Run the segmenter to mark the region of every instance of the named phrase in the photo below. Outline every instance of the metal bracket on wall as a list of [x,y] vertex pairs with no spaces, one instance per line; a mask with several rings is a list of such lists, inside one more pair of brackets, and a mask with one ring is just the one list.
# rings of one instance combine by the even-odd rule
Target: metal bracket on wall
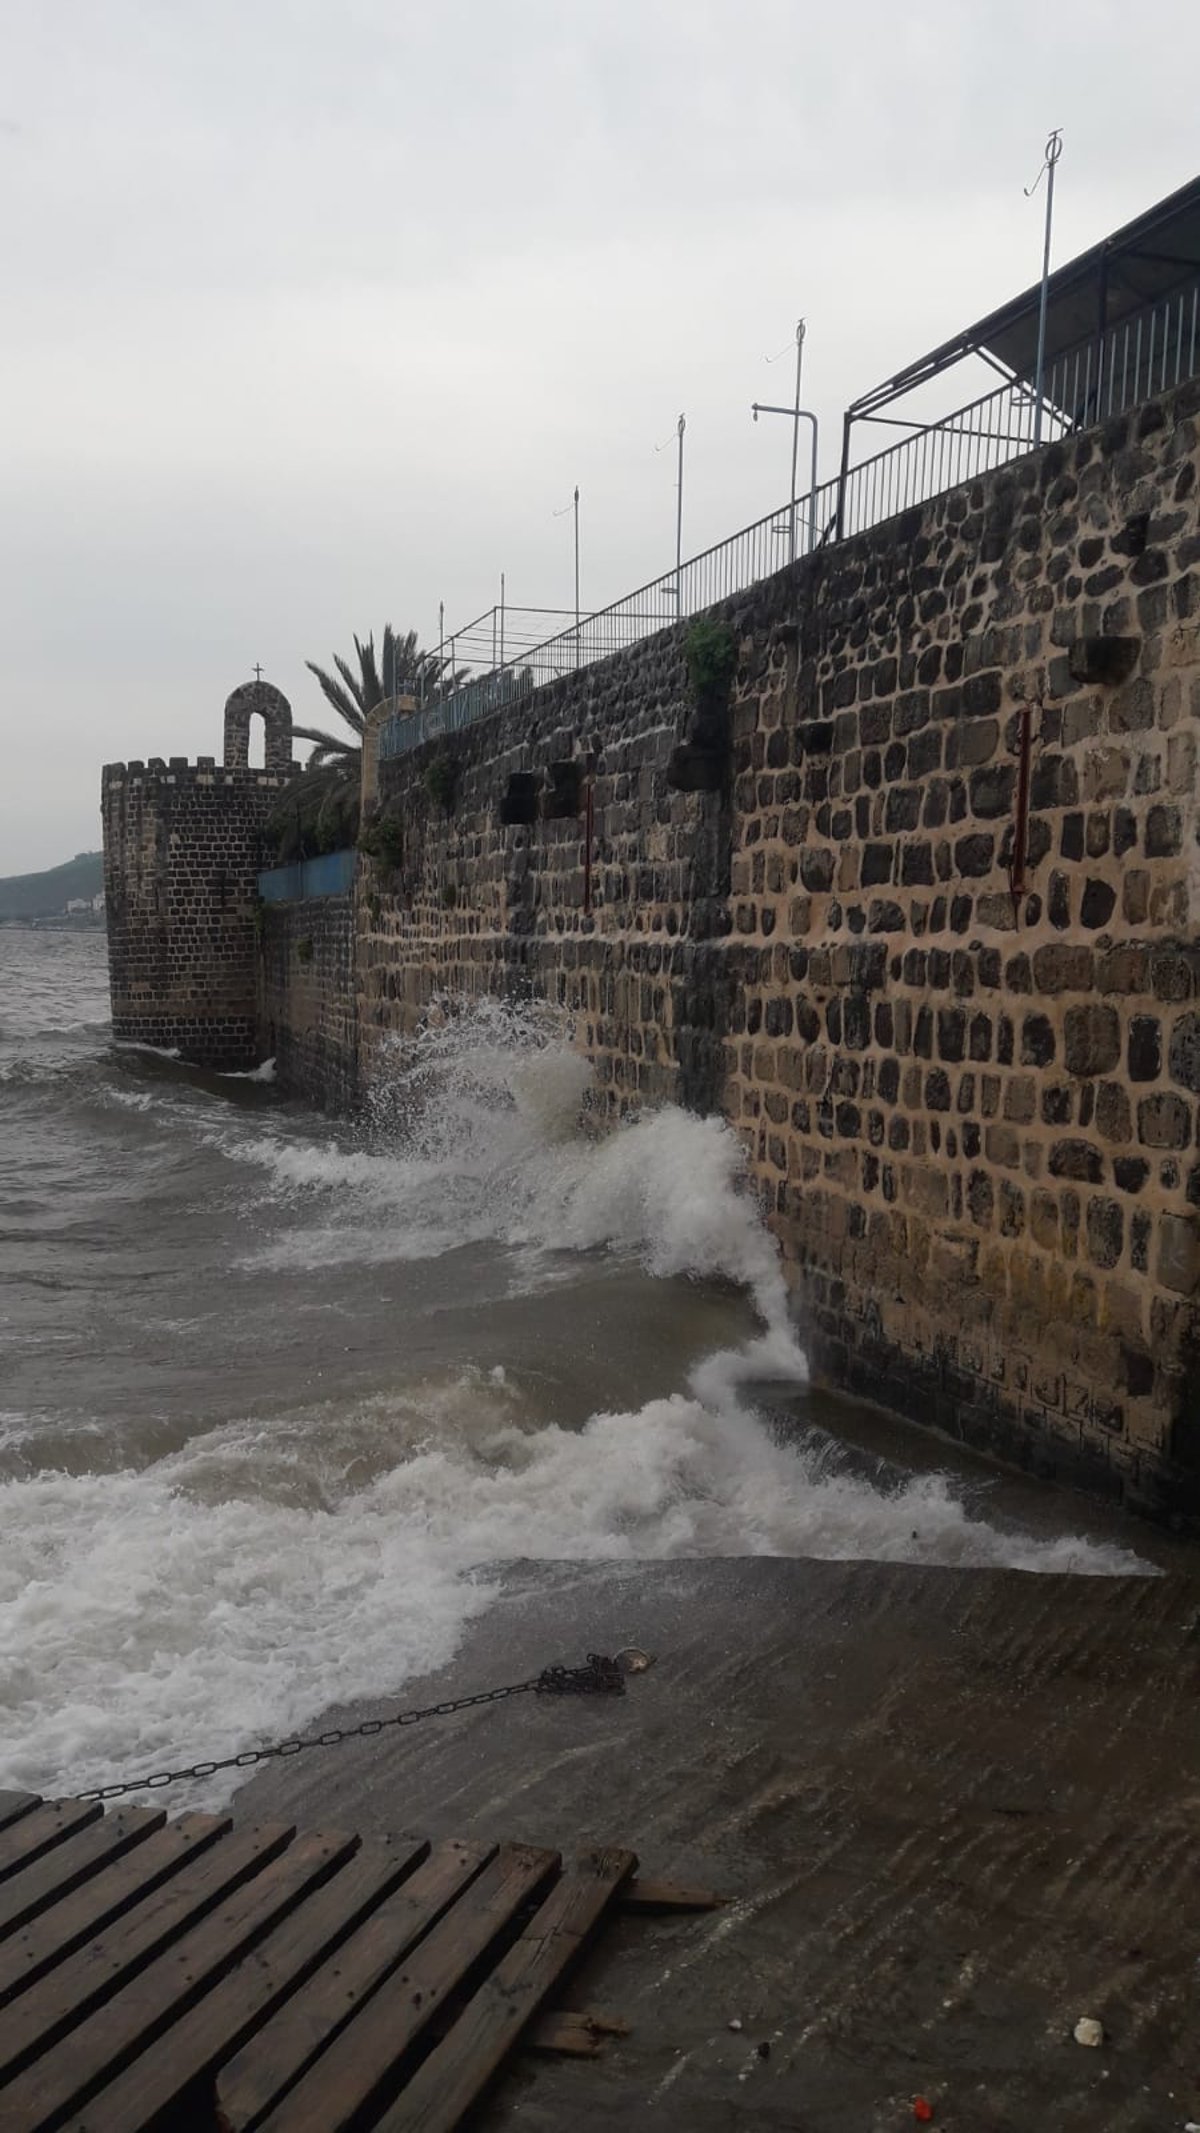
[[1032,743],[1032,719],[1035,708],[1041,714],[1044,708],[1041,697],[1032,702],[1027,699],[1018,707],[1018,776],[1013,841],[1009,867],[1009,884],[1015,923],[1020,923],[1020,901],[1025,892],[1028,844],[1028,825]]

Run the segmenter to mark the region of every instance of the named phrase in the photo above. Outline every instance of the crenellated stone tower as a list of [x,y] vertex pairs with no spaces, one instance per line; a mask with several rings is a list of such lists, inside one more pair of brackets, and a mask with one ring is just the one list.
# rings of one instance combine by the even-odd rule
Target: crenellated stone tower
[[[223,1071],[245,1070],[257,1063],[255,907],[264,822],[278,794],[293,772],[291,706],[278,689],[259,678],[235,688],[224,707],[224,764],[202,756],[194,763],[180,757],[106,765],[101,776],[110,985],[114,1037],[173,1051],[191,1063]],[[248,768],[249,723],[257,715],[265,727],[264,768]]]

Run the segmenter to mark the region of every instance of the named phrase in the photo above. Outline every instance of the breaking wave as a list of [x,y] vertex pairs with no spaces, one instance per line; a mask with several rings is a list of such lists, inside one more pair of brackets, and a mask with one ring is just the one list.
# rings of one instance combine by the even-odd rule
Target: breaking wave
[[[334,1272],[438,1258],[474,1246],[543,1265],[568,1343],[587,1316],[587,1267],[599,1253],[666,1282],[685,1277],[746,1292],[758,1324],[742,1341],[681,1365],[678,1388],[628,1407],[597,1407],[579,1428],[518,1368],[411,1365],[397,1324],[392,1389],[364,1397],[342,1393],[171,1434],[147,1427],[140,1448],[78,1468],[62,1447],[94,1423],[8,1414],[0,1439],[8,1481],[0,1485],[0,1693],[7,1719],[0,1783],[69,1790],[171,1760],[216,1757],[307,1723],[333,1701],[386,1698],[451,1659],[468,1622],[494,1600],[499,1566],[526,1558],[590,1561],[757,1555],[832,1557],[1115,1575],[1145,1568],[1127,1550],[1067,1535],[1046,1539],[1007,1529],[945,1476],[861,1470],[803,1418],[807,1363],[791,1318],[776,1250],[760,1219],[733,1131],[668,1107],[602,1135],[588,1123],[588,1069],[553,1017],[488,1008],[445,1019],[395,1059],[365,1134],[357,1140],[169,1086],[118,1091],[131,1130],[166,1126],[220,1157],[207,1191],[237,1194],[247,1246],[228,1291],[254,1310],[253,1271],[301,1296]],[[215,1803],[229,1792],[216,1780],[186,1800]],[[780,1404],[793,1408],[786,1433],[771,1418]],[[336,1307],[353,1323],[353,1288]]]

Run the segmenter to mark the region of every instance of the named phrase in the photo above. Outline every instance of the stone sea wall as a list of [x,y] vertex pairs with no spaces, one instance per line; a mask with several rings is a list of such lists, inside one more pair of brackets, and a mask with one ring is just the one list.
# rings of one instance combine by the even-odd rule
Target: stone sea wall
[[260,1056],[274,1058],[279,1086],[319,1108],[342,1112],[352,1110],[358,1095],[354,898],[350,895],[333,895],[259,906],[259,1044]]
[[[699,732],[681,630],[665,632],[456,737],[380,766],[380,801],[401,859],[363,864],[355,954],[360,1071],[367,1082],[382,1038],[414,1027],[434,995],[542,997],[567,1009],[596,1070],[597,1103],[611,1111],[670,1100],[724,1111],[742,1137],[821,1372],[832,1380],[999,1453],[1159,1506],[1194,1500],[1200,1467],[1196,1302],[1200,1255],[1200,989],[1196,759],[1200,712],[1200,540],[1196,387],[1000,471],[800,564],[713,611],[737,642],[725,731]],[[1023,708],[1029,706],[1029,821],[1024,889],[1010,892]]]
[[[230,1049],[275,1050],[284,1087],[336,1107],[368,1094],[388,1038],[412,1033],[435,999],[543,999],[561,1007],[594,1066],[596,1108],[613,1115],[667,1100],[725,1114],[738,1134],[782,1254],[816,1370],[831,1381],[1008,1457],[1183,1516],[1200,1509],[1200,873],[1196,797],[1200,693],[1200,389],[1192,385],[814,555],[712,611],[736,657],[721,700],[690,676],[686,623],[567,678],[452,738],[370,767],[365,852],[352,896],[259,912],[257,1039],[246,1038],[252,892],[212,843],[223,808],[248,852],[255,808],[245,770],[210,804],[199,772],[173,797],[167,772],[142,791],[120,767],[105,776],[121,1027],[164,1042],[171,1015],[236,1027]],[[1024,731],[1029,731],[1026,852],[1016,851]],[[199,886],[193,947],[182,913]],[[159,921],[178,887],[169,945]]]
[[[1193,1496],[1200,1467],[1200,1394],[1195,1313],[1200,1254],[1200,992],[1196,754],[1200,709],[1200,532],[1195,388],[938,500],[827,557],[800,591],[794,630],[745,632],[736,698],[730,953],[737,965],[725,1107],[744,1135],[809,1319],[817,1363],[838,1383],[1001,1452],[1161,1503]],[[1033,706],[1027,888],[1010,895],[1022,703]]]

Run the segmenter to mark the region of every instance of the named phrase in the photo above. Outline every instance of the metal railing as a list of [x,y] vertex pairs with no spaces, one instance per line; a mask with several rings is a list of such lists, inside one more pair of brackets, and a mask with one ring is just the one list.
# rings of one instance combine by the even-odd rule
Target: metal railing
[[[388,719],[380,732],[380,760],[402,756],[431,739],[451,734],[530,695],[537,688],[630,647],[656,631],[709,608],[775,573],[795,553],[855,535],[1033,450],[1036,406],[1032,386],[1010,381],[934,425],[911,424],[911,434],[820,486],[815,493],[785,505],[615,602],[504,661],[430,708]],[[1058,358],[1046,373],[1043,396],[1042,444],[1121,413],[1200,372],[1200,280]]]
[[[887,518],[993,470],[1035,448],[1036,399],[1031,385],[1013,380],[935,425],[900,424],[913,433],[848,470],[839,518],[839,537],[860,533]],[[1118,415],[1197,374],[1200,369],[1200,280],[1142,312],[1060,356],[1046,371],[1043,395],[1042,444]],[[896,418],[872,416],[862,419],[888,423]]]
[[381,761],[404,755],[431,739],[448,735],[560,678],[628,648],[684,617],[698,614],[773,574],[788,561],[794,544],[802,551],[831,537],[836,518],[838,483],[830,480],[811,495],[787,504],[617,601],[518,655],[517,661],[468,682],[443,703],[421,712],[395,715],[381,727],[379,753]]

